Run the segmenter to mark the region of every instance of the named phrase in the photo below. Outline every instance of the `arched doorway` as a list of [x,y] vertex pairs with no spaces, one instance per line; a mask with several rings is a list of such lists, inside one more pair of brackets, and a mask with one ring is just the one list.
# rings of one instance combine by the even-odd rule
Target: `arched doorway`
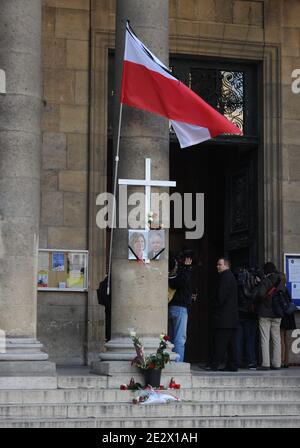
[[170,151],[170,179],[177,181],[176,191],[183,193],[204,193],[205,197],[204,217],[205,229],[203,237],[198,240],[185,240],[185,229],[170,229],[170,251],[177,253],[183,246],[193,249],[196,253],[200,262],[194,268],[193,288],[198,290],[198,300],[193,304],[189,314],[188,333],[186,348],[186,361],[191,362],[206,361],[209,356],[210,327],[209,323],[210,307],[214,293],[216,280],[216,259],[223,254],[230,257],[233,269],[241,265],[255,266],[263,261],[263,217],[261,201],[262,181],[261,169],[262,161],[259,128],[259,91],[257,87],[260,77],[260,68],[258,64],[236,64],[226,61],[217,61],[183,58],[172,58],[171,63],[175,75],[187,84],[203,98],[231,120],[236,122],[244,131],[244,136],[240,137],[223,136],[186,149],[180,149],[175,137],[171,134]]

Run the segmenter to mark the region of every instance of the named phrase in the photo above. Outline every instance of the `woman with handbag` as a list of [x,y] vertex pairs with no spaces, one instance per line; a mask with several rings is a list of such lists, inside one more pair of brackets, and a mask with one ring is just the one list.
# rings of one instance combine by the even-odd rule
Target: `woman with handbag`
[[[281,341],[281,368],[288,368],[289,366],[289,352],[288,333],[290,330],[294,330],[296,328],[295,317],[294,313],[290,313],[292,314],[285,314],[281,321],[280,329]],[[285,291],[287,296],[289,297],[289,302],[293,303],[291,298],[287,289]]]

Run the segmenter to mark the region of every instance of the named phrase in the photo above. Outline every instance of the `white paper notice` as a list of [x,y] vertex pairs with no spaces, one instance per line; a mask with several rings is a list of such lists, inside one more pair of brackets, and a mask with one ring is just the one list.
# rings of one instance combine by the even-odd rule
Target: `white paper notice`
[[49,269],[49,253],[47,252],[39,252],[38,257],[39,263],[38,261],[39,270],[44,270],[48,271]]
[[292,299],[300,299],[300,283],[292,283]]
[[288,282],[289,281],[290,282],[300,283],[300,259],[298,258],[293,259],[293,258],[288,260],[289,274]]

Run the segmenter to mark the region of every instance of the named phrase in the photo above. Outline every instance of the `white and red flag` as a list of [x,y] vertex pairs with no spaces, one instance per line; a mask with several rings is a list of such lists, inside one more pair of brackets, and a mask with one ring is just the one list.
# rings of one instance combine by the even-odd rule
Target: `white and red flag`
[[239,129],[213,108],[194,92],[172,75],[170,71],[136,36],[127,22],[121,94],[121,103],[166,117],[170,120],[179,141],[181,148],[187,147],[204,141],[221,134],[243,134]]

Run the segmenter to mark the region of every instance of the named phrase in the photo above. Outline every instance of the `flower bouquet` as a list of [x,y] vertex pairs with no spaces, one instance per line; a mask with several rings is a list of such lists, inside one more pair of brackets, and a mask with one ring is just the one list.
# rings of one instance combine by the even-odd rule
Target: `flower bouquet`
[[164,227],[164,225],[159,223],[159,217],[158,213],[155,213],[151,211],[147,214],[147,223],[148,229],[153,230],[162,230]]
[[138,397],[134,398],[133,400],[133,404],[154,404],[169,403],[173,401],[181,401],[178,397],[158,391],[155,391],[152,387],[148,387],[147,389],[140,392]]
[[142,369],[145,375],[145,379],[146,385],[149,384],[152,386],[159,387],[160,383],[161,370],[165,367],[166,364],[170,362],[170,354],[166,350],[168,347],[169,337],[163,334],[160,335],[160,341],[156,353],[153,353],[146,355],[145,354],[143,345],[139,338],[134,331],[131,331],[130,334],[132,340],[136,351],[136,357],[132,360],[131,365],[134,365]]

